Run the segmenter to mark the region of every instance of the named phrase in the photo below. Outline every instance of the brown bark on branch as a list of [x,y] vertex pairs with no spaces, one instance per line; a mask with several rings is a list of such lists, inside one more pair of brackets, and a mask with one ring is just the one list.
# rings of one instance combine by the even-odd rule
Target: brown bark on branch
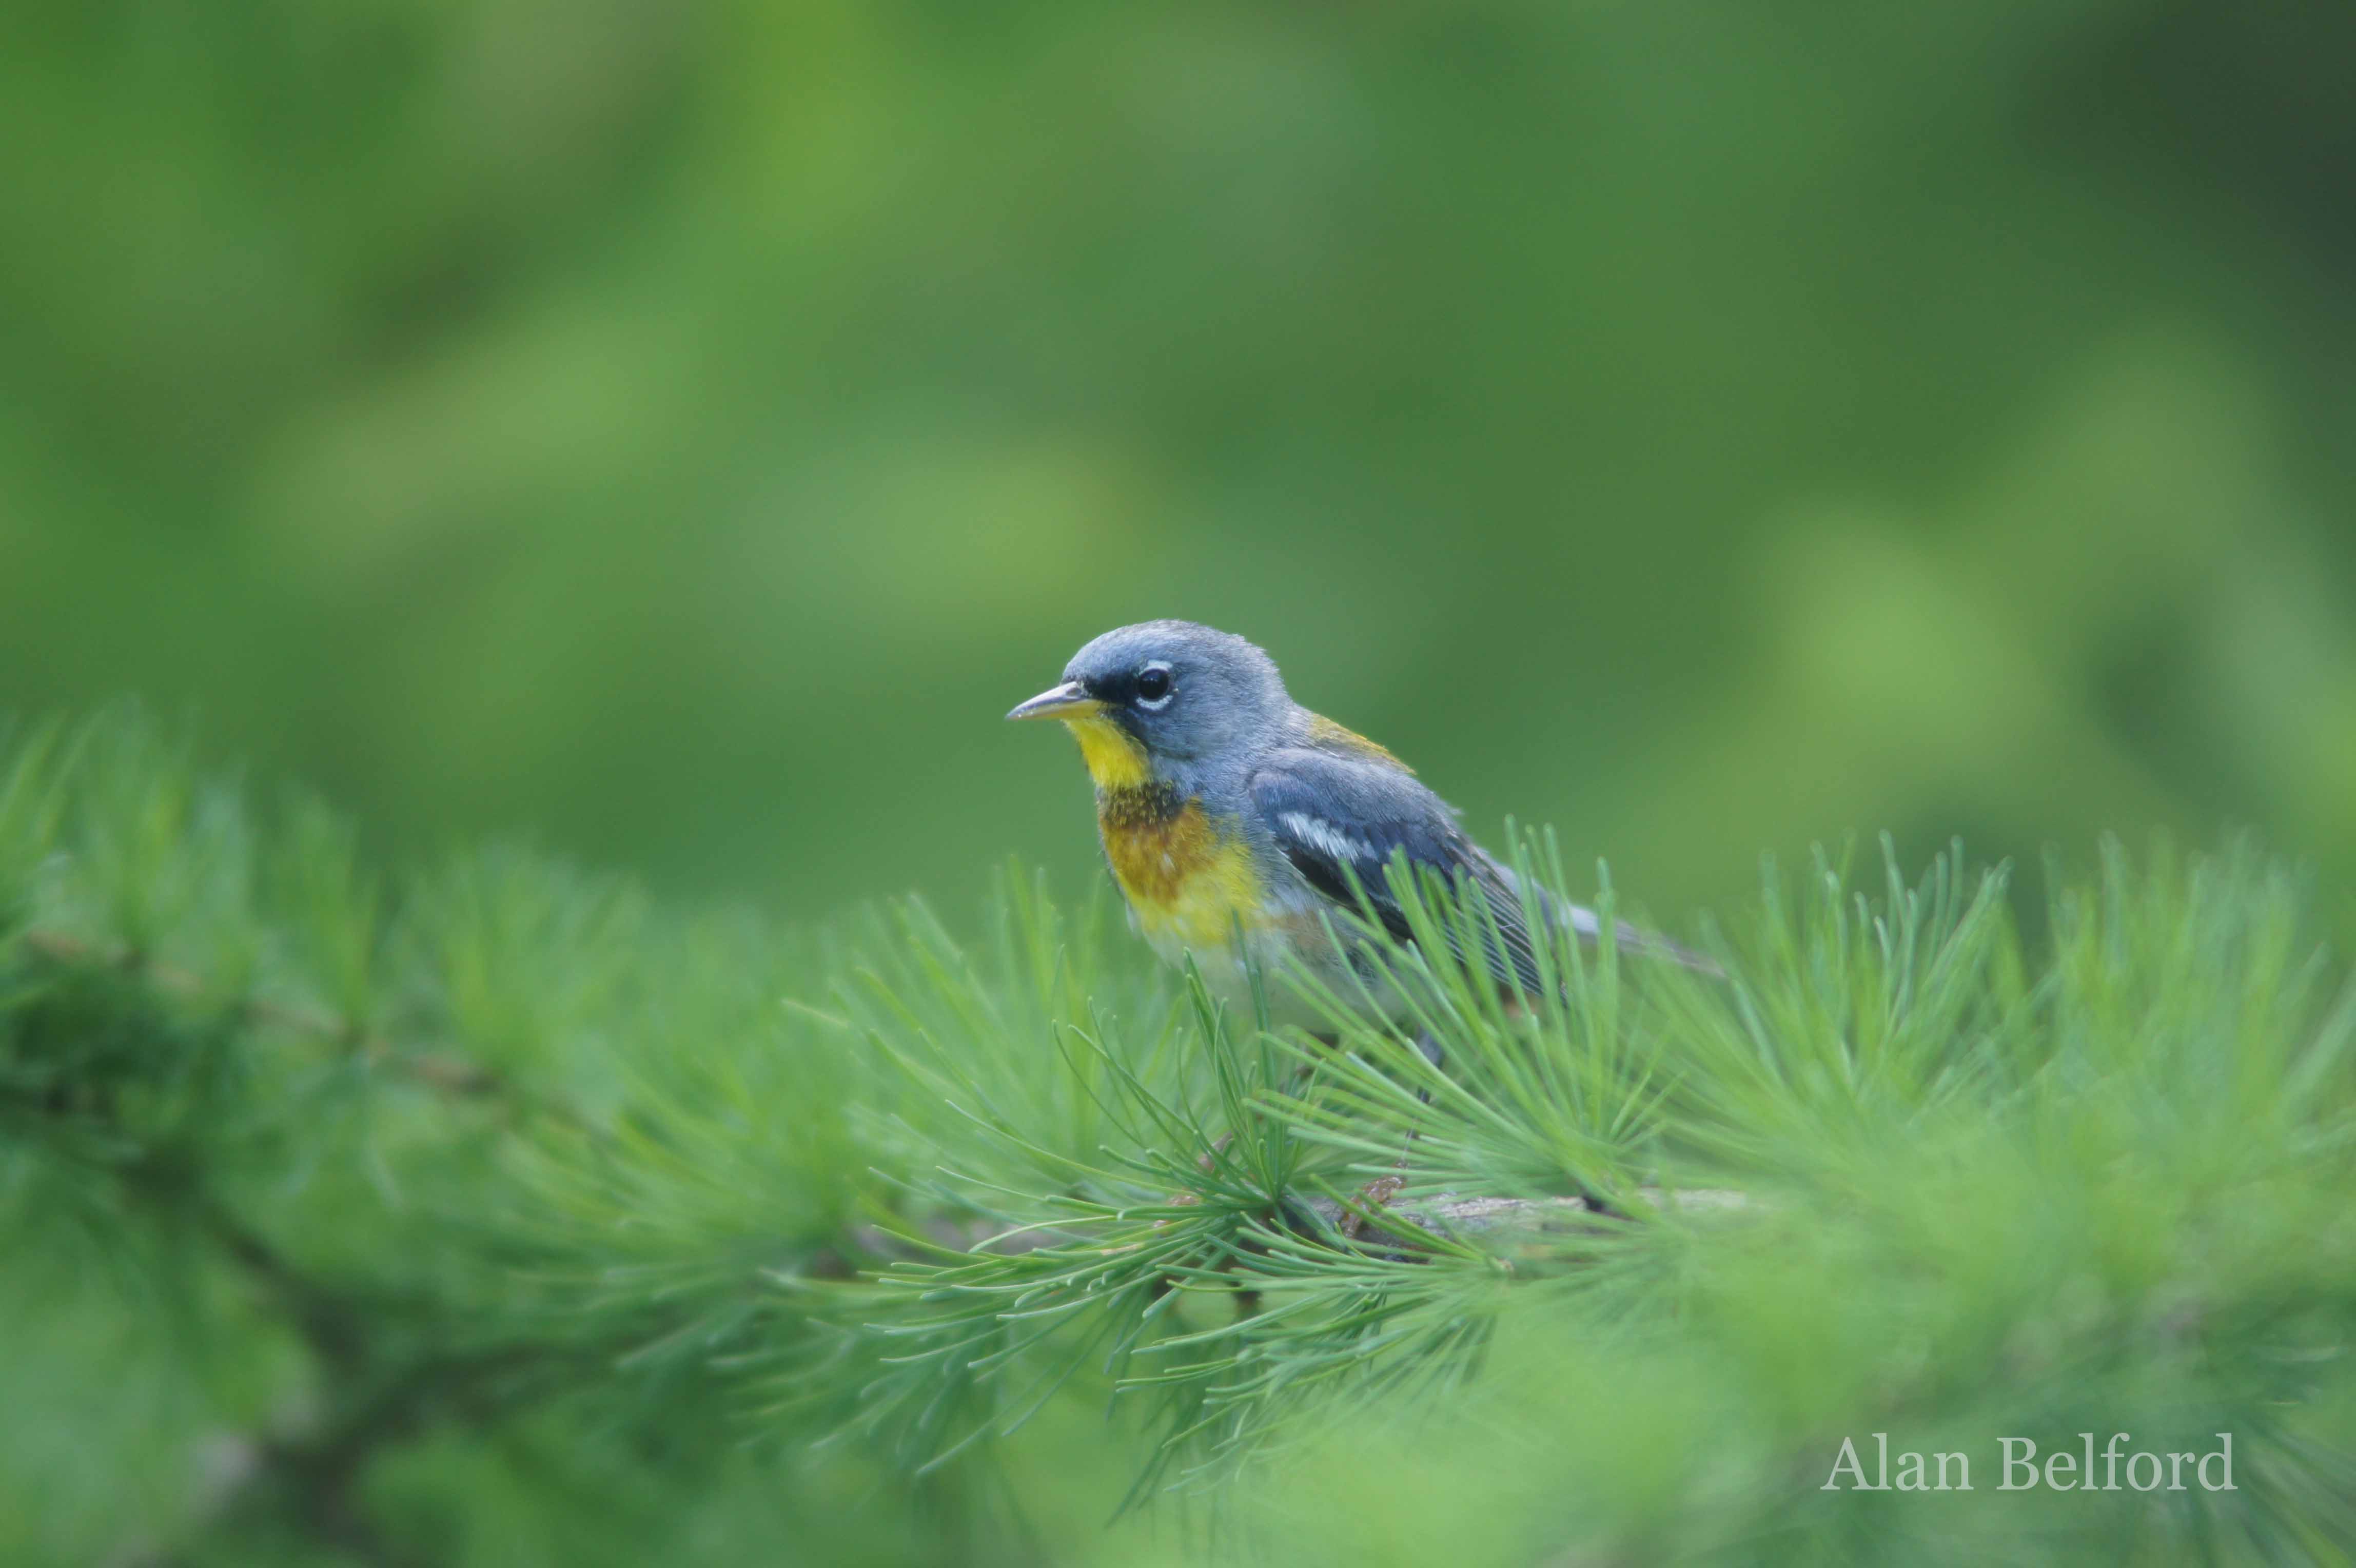
[[[1601,1209],[1583,1197],[1559,1197],[1528,1199],[1441,1195],[1360,1210],[1368,1216],[1353,1239],[1358,1246],[1376,1251],[1416,1250],[1426,1234],[1493,1240],[1594,1230],[1602,1226],[1624,1222],[1627,1216]],[[948,1251],[1012,1256],[1054,1247],[1090,1245],[1096,1239],[1076,1230],[1050,1228],[1008,1232],[992,1221],[937,1219],[921,1226],[923,1239]],[[1639,1209],[1692,1219],[1751,1211],[1760,1206],[1749,1194],[1731,1189],[1643,1187],[1634,1194]],[[1345,1236],[1353,1205],[1323,1196],[1290,1198],[1285,1207]],[[905,1241],[875,1227],[861,1227],[851,1238],[857,1251],[881,1259],[916,1261],[917,1253]],[[1407,1224],[1398,1230],[1384,1229],[1377,1220],[1384,1213],[1396,1215]]]
[[[1578,1231],[1590,1232],[1625,1218],[1579,1196],[1537,1198],[1470,1197],[1443,1193],[1430,1198],[1390,1203],[1374,1210],[1358,1206],[1365,1217],[1354,1240],[1372,1249],[1416,1248],[1423,1234],[1485,1240]],[[1709,1188],[1673,1189],[1639,1187],[1634,1197],[1641,1209],[1692,1217],[1743,1211],[1755,1206],[1748,1195],[1736,1190]],[[1295,1199],[1293,1205],[1345,1231],[1353,1206],[1331,1197]],[[1378,1223],[1384,1215],[1397,1215],[1408,1227],[1393,1230]]]

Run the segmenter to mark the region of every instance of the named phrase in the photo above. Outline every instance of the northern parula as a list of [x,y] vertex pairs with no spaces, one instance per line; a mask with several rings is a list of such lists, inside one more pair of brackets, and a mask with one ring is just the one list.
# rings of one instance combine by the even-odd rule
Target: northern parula
[[[1413,940],[1385,869],[1394,854],[1482,890],[1499,931],[1482,959],[1496,980],[1536,993],[1540,982],[1517,877],[1463,832],[1455,811],[1384,746],[1294,703],[1269,655],[1246,639],[1185,621],[1157,620],[1119,628],[1087,642],[1066,667],[1061,682],[1012,709],[1008,719],[1060,719],[1076,738],[1093,781],[1103,852],[1141,936],[1167,960],[1192,954],[1206,981],[1231,998],[1245,994],[1251,961],[1274,973],[1286,955],[1301,961],[1341,996],[1356,996],[1368,975],[1348,955],[1366,906],[1392,940]],[[1622,924],[1614,932],[1623,945],[1709,970],[1708,961]],[[1594,912],[1542,896],[1537,906],[1591,941],[1601,929]]]

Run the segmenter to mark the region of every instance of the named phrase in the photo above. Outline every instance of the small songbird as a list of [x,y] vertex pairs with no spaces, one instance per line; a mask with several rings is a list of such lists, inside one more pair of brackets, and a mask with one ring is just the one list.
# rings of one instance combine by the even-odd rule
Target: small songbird
[[[1233,999],[1246,995],[1249,963],[1275,975],[1284,956],[1299,959],[1344,997],[1364,997],[1370,974],[1349,956],[1367,908],[1391,940],[1411,941],[1411,929],[1386,871],[1394,855],[1482,890],[1499,931],[1481,958],[1496,981],[1535,993],[1541,982],[1516,875],[1464,834],[1455,811],[1385,747],[1294,703],[1269,655],[1243,638],[1184,621],[1158,620],[1120,628],[1087,642],[1066,667],[1061,682],[1011,710],[1008,719],[1058,718],[1076,736],[1094,782],[1102,849],[1139,931],[1167,960],[1191,955],[1208,983]],[[1536,906],[1590,941],[1601,929],[1592,911],[1540,896]],[[1622,944],[1708,970],[1708,961],[1622,925],[1614,933]],[[1308,1022],[1274,983],[1267,989],[1280,1015]],[[1375,991],[1376,1004],[1387,1010],[1396,1000]]]

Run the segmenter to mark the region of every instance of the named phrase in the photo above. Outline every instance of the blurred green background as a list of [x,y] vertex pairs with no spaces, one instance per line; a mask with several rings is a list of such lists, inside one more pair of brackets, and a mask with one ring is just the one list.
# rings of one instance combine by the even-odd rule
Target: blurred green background
[[80,707],[125,691],[195,718],[207,749],[320,786],[391,856],[506,832],[685,893],[750,897],[798,915],[914,886],[959,900],[1009,851],[1087,875],[1086,781],[1062,741],[998,723],[1094,631],[1155,614],[1202,618],[1264,642],[1304,701],[1390,743],[1491,835],[1508,812],[1560,825],[1574,862],[1603,854],[1633,897],[1673,920],[1748,886],[1760,852],[1888,826],[1912,860],[1957,832],[1989,856],[2164,824],[2198,842],[2237,822],[2345,877],[2356,864],[2356,9],[2319,4],[2063,0],[1893,5],[681,5],[653,0],[70,3],[9,6],[0,60],[0,709]]

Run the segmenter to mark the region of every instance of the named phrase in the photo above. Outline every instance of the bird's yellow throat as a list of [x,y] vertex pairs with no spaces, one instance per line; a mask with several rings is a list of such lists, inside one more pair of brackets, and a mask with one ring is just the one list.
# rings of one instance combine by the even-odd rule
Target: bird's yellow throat
[[1152,775],[1144,749],[1114,720],[1099,713],[1069,717],[1062,721],[1076,739],[1094,783],[1102,790],[1139,787],[1151,782]]

